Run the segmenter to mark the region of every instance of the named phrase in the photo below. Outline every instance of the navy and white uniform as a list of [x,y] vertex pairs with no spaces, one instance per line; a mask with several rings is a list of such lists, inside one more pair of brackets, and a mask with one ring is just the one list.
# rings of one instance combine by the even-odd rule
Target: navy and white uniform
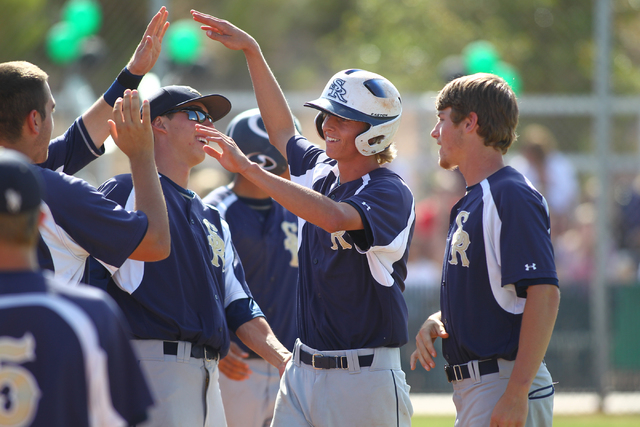
[[128,212],[112,201],[107,199],[93,187],[83,180],[71,176],[103,153],[103,148],[99,149],[95,147],[80,117],[72,125],[64,134],[49,144],[49,156],[46,162],[40,164],[45,186],[42,208],[46,217],[40,228],[41,239],[38,248],[38,258],[41,267],[55,272],[56,278],[66,283],[74,285],[80,283],[87,271],[87,258],[92,255],[101,260],[114,273],[137,247],[147,231],[148,223],[146,215],[142,212]]
[[[172,239],[170,256],[162,261],[145,263],[128,259],[107,283],[107,290],[123,311],[131,327],[142,366],[146,371],[159,407],[153,410],[151,416],[152,425],[209,425],[214,421],[207,417],[224,417],[217,381],[217,357],[226,355],[229,348],[229,328],[234,331],[245,322],[257,317],[264,316],[253,299],[244,278],[242,266],[231,240],[229,228],[216,209],[206,204],[193,192],[179,186],[161,174],[160,180],[166,202]],[[100,187],[105,196],[128,208],[134,204],[134,191],[130,174],[113,177]],[[192,351],[197,347],[204,347],[205,353],[197,358]],[[168,343],[176,343],[173,351],[168,353]],[[92,280],[100,273],[98,269],[92,269]],[[182,371],[189,366],[194,368],[188,372]],[[162,367],[158,362],[165,362]]]
[[[272,199],[250,199],[238,197],[227,185],[214,190],[202,200],[206,203],[214,205],[229,224],[233,242],[243,264],[247,282],[255,299],[266,316],[273,331],[280,341],[291,352],[297,335],[296,322],[296,292],[298,269],[298,252],[297,217]],[[253,352],[231,332],[231,339],[250,355],[247,362],[252,372],[248,379],[241,381],[231,380],[224,375],[220,375],[220,384],[227,422],[230,427],[261,427],[269,423],[273,415],[280,379],[278,370]]]
[[119,309],[107,295],[95,289],[83,286],[69,287],[55,280],[50,273],[26,272],[0,273],[0,369],[2,404],[0,408],[0,425],[56,426],[67,427],[123,426],[135,424],[146,419],[148,409],[152,404],[151,396],[131,348],[126,331],[126,325]]
[[[298,218],[272,199],[251,199],[239,198],[227,185],[213,191],[202,200],[206,203],[215,206],[229,225],[233,243],[243,264],[246,280],[253,296],[267,318],[272,329],[282,344],[291,351],[297,335],[295,316],[296,289],[298,270],[298,247],[297,224]],[[245,352],[253,352],[232,333],[232,340],[239,344]]]
[[[299,340],[296,344],[292,361],[288,366],[282,381],[273,425],[365,425],[409,425],[412,412],[405,376],[401,369],[399,347],[408,342],[407,309],[403,296],[407,257],[415,222],[414,199],[410,190],[399,176],[387,168],[379,168],[353,181],[341,183],[337,163],[302,136],[295,136],[288,142],[287,153],[292,181],[314,190],[338,202],[349,203],[360,213],[365,230],[329,233],[303,219],[299,219],[299,283],[298,314]],[[323,363],[326,368],[343,368],[315,370]]]
[[558,284],[553,251],[549,232],[550,227],[546,201],[521,174],[508,165],[476,185],[469,187],[464,197],[452,208],[443,269],[441,292],[441,318],[451,337],[443,340],[443,355],[449,364],[455,365],[474,360],[497,358],[512,360],[516,358],[522,316],[526,300],[526,287],[537,284]]
[[[543,197],[522,174],[507,165],[479,183],[469,187],[464,197],[452,208],[441,285],[441,319],[450,337],[442,341],[443,354],[449,365],[461,365],[474,366],[468,371],[481,373],[467,380],[454,382],[454,403],[464,393],[468,408],[474,405],[472,395],[485,396],[486,402],[493,398],[493,404],[477,405],[486,409],[489,418],[496,402],[504,392],[518,349],[522,317],[526,301],[527,287],[539,284],[558,285],[553,249],[550,237],[550,223],[547,203]],[[551,377],[543,363],[533,384],[530,395],[530,416],[536,412],[531,409],[531,401],[554,395]],[[458,418],[465,416],[464,408],[459,408]],[[498,383],[502,379],[502,384],[490,389],[492,382]]]

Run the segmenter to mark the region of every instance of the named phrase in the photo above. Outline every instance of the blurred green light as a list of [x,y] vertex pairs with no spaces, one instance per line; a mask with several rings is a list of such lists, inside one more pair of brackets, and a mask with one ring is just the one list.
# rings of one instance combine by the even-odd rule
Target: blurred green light
[[102,20],[102,13],[100,4],[94,0],[69,0],[64,6],[62,14],[63,20],[75,28],[81,37],[85,37],[95,35],[100,28]]
[[47,34],[46,41],[46,47],[47,53],[51,60],[58,64],[66,64],[74,61],[80,56],[82,39],[76,29],[67,22],[60,22],[53,25]]
[[192,64],[197,60],[200,50],[202,40],[199,28],[197,24],[190,20],[181,20],[172,23],[167,31],[165,44],[166,42],[168,56],[175,62],[181,64]]
[[491,73],[495,71],[495,67],[500,59],[499,53],[492,43],[483,40],[479,40],[468,44],[463,50],[462,54],[466,70],[468,74],[483,73]]

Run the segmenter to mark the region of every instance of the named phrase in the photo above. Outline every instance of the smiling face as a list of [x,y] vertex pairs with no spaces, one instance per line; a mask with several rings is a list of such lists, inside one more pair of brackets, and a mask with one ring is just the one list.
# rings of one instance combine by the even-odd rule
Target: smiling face
[[[208,145],[208,141],[203,137],[197,135],[195,127],[199,122],[197,121],[198,115],[184,111],[178,111],[171,114],[171,117],[165,120],[165,124],[168,136],[171,141],[173,157],[177,161],[182,160],[190,168],[199,164],[205,159],[205,154],[203,150],[203,145]],[[201,102],[195,102],[178,107],[181,110],[197,110],[208,114],[206,107]],[[208,118],[201,124],[204,126],[215,128],[212,122]]]
[[451,108],[449,107],[437,113],[438,120],[434,128],[431,132],[431,136],[435,139],[440,148],[439,153],[439,165],[443,168],[449,170],[453,170],[458,166],[461,158],[463,147],[462,132],[463,134],[462,123],[454,124],[451,118]]
[[362,156],[357,149],[355,143],[356,137],[364,132],[369,128],[368,124],[363,122],[344,119],[338,116],[327,114],[322,124],[322,128],[326,145],[326,154],[331,158],[339,161],[352,159],[356,156]]

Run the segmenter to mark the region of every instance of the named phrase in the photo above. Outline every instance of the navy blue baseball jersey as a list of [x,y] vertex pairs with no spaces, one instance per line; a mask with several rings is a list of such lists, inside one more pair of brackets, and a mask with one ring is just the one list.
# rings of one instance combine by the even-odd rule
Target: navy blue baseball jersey
[[[256,301],[266,316],[271,327],[281,343],[292,352],[297,333],[295,309],[296,305],[296,290],[298,270],[298,251],[297,222],[298,218],[272,199],[251,199],[239,198],[228,186],[217,188],[202,200],[216,207],[229,225],[233,243],[243,263],[246,280]],[[236,342],[247,352],[252,352],[233,333],[231,339]]]
[[0,393],[2,404],[0,408],[0,425],[56,426],[62,427],[117,426],[131,425],[145,420],[153,399],[130,346],[123,318],[117,306],[104,292],[84,286],[70,287],[54,280],[45,273],[29,272],[0,273]]
[[300,259],[298,321],[300,339],[310,347],[320,350],[334,350],[383,347],[400,347],[408,341],[407,307],[403,296],[407,257],[415,223],[414,198],[409,188],[399,176],[387,168],[379,168],[354,181],[340,183],[337,162],[326,156],[325,152],[301,136],[295,136],[288,142],[287,153],[292,181],[314,190],[338,202],[349,203],[359,211],[365,230],[328,233],[315,225],[299,219]]
[[441,318],[451,337],[443,340],[443,355],[449,364],[459,364],[474,360],[497,358],[512,360],[516,357],[522,317],[526,300],[527,286],[539,284],[558,284],[550,235],[550,225],[547,202],[522,174],[507,166],[477,184],[467,188],[467,194],[452,208],[444,261],[441,291]]
[[[171,237],[171,253],[165,260],[149,263],[128,259],[109,281],[107,289],[125,314],[135,338],[190,342],[194,344],[205,344],[219,350],[223,357],[229,349],[229,333],[227,327],[234,331],[244,323],[263,314],[253,300],[245,280],[242,265],[232,244],[228,225],[213,206],[207,205],[193,192],[179,186],[161,174],[160,180],[167,206]],[[127,208],[134,204],[134,195],[131,174],[117,176],[105,182],[99,189],[109,198]]]
[[93,187],[84,181],[68,175],[78,171],[102,153],[102,149],[97,149],[90,138],[80,117],[64,134],[49,144],[49,156],[46,162],[40,164],[45,186],[45,194],[43,198],[43,209],[46,218],[40,228],[41,239],[38,248],[38,257],[41,268],[55,271],[56,278],[69,284],[78,284],[86,273],[86,260],[90,254],[104,262],[113,273],[137,247],[146,233],[148,222],[146,215],[141,212],[127,212],[114,202],[107,199]]
[[70,175],[75,174],[92,161],[104,154],[104,145],[99,148],[96,147],[87,130],[81,117],[79,117],[67,130],[64,134],[50,141],[47,160],[39,165],[44,168],[63,172]]

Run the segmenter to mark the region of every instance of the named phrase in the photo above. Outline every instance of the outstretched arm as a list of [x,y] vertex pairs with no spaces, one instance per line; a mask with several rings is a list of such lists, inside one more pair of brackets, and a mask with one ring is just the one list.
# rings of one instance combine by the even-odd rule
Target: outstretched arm
[[271,142],[286,158],[286,145],[290,138],[296,134],[294,123],[291,112],[283,93],[268,65],[262,53],[259,45],[252,36],[227,21],[193,10],[191,12],[194,20],[202,24],[201,28],[206,31],[207,36],[211,39],[219,42],[231,50],[242,50],[245,54],[259,109]]
[[158,261],[166,258],[170,252],[170,235],[167,209],[163,193],[160,184],[154,156],[154,144],[150,116],[150,109],[148,101],[144,100],[142,119],[140,117],[140,103],[137,91],[126,90],[123,98],[119,98],[114,105],[111,118],[108,122],[112,138],[119,148],[129,157],[133,182],[135,189],[135,209],[144,212],[148,219],[148,227],[145,236],[129,258],[142,261]]
[[428,371],[435,367],[435,363],[433,359],[437,356],[434,346],[434,341],[439,337],[448,339],[448,335],[441,320],[441,311],[431,315],[422,326],[416,337],[416,349],[412,354],[410,360],[410,368],[415,371],[417,361],[420,361],[421,365]]
[[560,301],[560,293],[558,287],[553,285],[535,285],[527,287],[527,298],[522,320],[518,351],[512,372],[505,392],[494,408],[491,419],[490,427],[505,426],[525,426],[528,410],[528,393],[548,347],[555,323]]
[[262,317],[256,317],[240,326],[236,331],[236,335],[249,347],[264,359],[279,370],[280,376],[284,373],[286,366],[292,355],[278,340],[265,319]]
[[[162,40],[169,25],[167,21],[168,13],[164,5],[151,20],[140,42],[128,63],[126,68],[132,76],[128,76],[135,82],[128,85],[130,89],[136,89],[141,78],[153,68],[160,54],[161,50]],[[111,118],[113,104],[108,103],[102,95],[82,116],[83,121],[94,143],[98,148],[102,146],[105,140],[109,135],[109,127],[106,122]]]
[[274,199],[293,214],[321,228],[330,233],[346,230],[360,230],[364,228],[360,214],[352,205],[344,202],[337,202],[315,191],[268,172],[247,158],[238,147],[233,139],[213,128],[196,124],[196,129],[199,134],[205,137],[208,141],[216,143],[221,150],[221,152],[206,144],[203,149],[206,153],[218,160],[223,167],[232,173],[239,173]]

